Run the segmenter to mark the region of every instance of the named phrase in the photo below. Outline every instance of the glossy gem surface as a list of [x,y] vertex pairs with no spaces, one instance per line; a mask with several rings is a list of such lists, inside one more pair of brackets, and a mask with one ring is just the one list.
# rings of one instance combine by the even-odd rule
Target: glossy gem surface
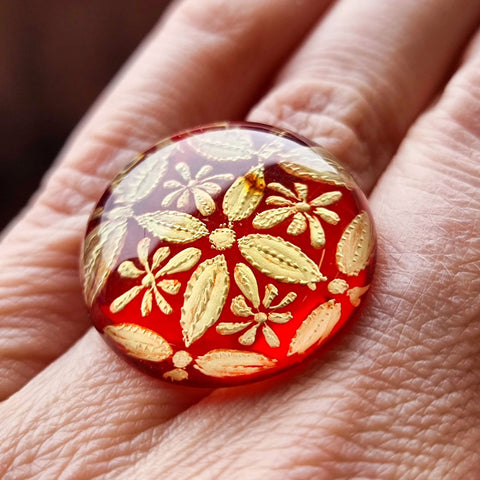
[[350,176],[327,151],[289,133],[260,125],[243,123],[213,125],[183,133],[162,142],[142,155],[113,181],[91,216],[84,244],[83,261],[84,294],[94,324],[110,346],[143,371],[170,382],[199,386],[227,386],[263,379],[297,364],[313,353],[341,327],[359,305],[370,284],[374,264],[375,244],[374,226],[363,195]]

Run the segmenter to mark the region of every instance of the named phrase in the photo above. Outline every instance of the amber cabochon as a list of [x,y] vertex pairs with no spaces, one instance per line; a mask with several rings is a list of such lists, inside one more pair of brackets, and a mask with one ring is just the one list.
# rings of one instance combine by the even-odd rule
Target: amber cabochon
[[336,159],[324,149],[290,133],[263,125],[247,123],[221,123],[191,130],[165,140],[141,155],[113,181],[90,217],[83,248],[83,276],[84,294],[94,325],[113,349],[143,371],[167,381],[186,385],[212,387],[236,385],[267,378],[306,359],[334,334],[356,310],[369,287],[374,269],[375,241],[374,225],[363,193]]

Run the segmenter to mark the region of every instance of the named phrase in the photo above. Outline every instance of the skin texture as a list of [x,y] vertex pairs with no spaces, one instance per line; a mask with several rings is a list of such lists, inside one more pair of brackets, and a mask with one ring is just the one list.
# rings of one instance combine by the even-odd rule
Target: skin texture
[[[391,2],[340,0],[330,7],[326,1],[259,0],[242,2],[242,9],[225,0],[185,0],[169,12],[76,131],[36,197],[4,236],[0,248],[0,425],[0,477],[7,479],[248,478],[317,479],[476,479],[480,468],[480,274],[480,93],[479,4],[465,1],[461,7],[448,0]],[[137,152],[177,130],[213,120],[242,118],[286,127],[320,142],[340,157],[370,195],[370,203],[378,229],[379,241],[376,279],[356,321],[349,324],[312,363],[284,377],[251,386],[211,391],[174,387],[143,376],[115,356],[88,325],[78,279],[78,253],[88,213],[112,177]]]

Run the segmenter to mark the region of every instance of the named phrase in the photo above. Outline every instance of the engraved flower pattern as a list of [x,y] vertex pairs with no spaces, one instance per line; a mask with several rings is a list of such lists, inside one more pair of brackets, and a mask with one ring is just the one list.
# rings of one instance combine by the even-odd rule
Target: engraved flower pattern
[[138,260],[143,269],[137,267],[134,262],[128,260],[121,263],[117,270],[121,278],[141,279],[140,284],[134,286],[126,292],[115,299],[110,306],[110,312],[115,313],[120,312],[136,297],[143,293],[141,305],[141,314],[144,318],[151,313],[154,299],[159,309],[166,315],[172,314],[172,308],[163,296],[160,290],[171,295],[177,295],[181,286],[180,281],[173,279],[158,279],[167,274],[172,274],[189,270],[197,263],[201,255],[201,251],[196,248],[187,248],[170,259],[164,267],[159,268],[164,261],[170,256],[170,247],[162,247],[156,250],[150,264],[148,257],[151,242],[150,238],[143,238],[137,245]]
[[325,234],[320,219],[330,224],[335,225],[339,222],[340,218],[338,214],[324,207],[337,203],[341,198],[343,194],[339,191],[335,191],[324,193],[308,202],[308,186],[302,183],[294,183],[295,192],[279,183],[274,182],[267,185],[267,187],[283,196],[275,195],[270,196],[266,199],[266,203],[275,207],[264,211],[256,215],[253,221],[253,226],[258,229],[268,229],[276,226],[288,218],[293,217],[287,229],[287,233],[297,236],[305,232],[309,226],[311,245],[315,248],[322,248],[325,244]]
[[174,167],[182,179],[184,183],[176,180],[169,180],[164,183],[164,188],[174,190],[163,199],[162,204],[163,207],[169,207],[176,199],[176,204],[177,208],[184,208],[190,203],[190,196],[192,194],[196,207],[203,216],[208,216],[214,213],[216,206],[212,196],[221,193],[222,187],[216,182],[221,181],[231,181],[235,177],[231,174],[220,174],[209,176],[213,168],[211,165],[203,165],[193,178],[188,164],[181,162]]
[[250,320],[242,322],[222,322],[217,325],[216,329],[219,334],[224,335],[230,335],[244,331],[244,332],[238,339],[239,343],[246,346],[252,345],[256,339],[257,333],[260,328],[267,343],[270,347],[275,348],[280,347],[280,341],[277,335],[268,323],[279,324],[285,324],[293,318],[291,312],[277,312],[276,310],[286,307],[296,299],[296,294],[293,292],[288,293],[280,302],[274,305],[272,304],[278,295],[278,289],[272,284],[268,284],[265,288],[265,292],[262,301],[260,301],[259,288],[252,270],[247,265],[240,263],[235,266],[234,278],[243,295],[239,295],[232,299],[231,306],[231,310],[234,315],[245,318]]

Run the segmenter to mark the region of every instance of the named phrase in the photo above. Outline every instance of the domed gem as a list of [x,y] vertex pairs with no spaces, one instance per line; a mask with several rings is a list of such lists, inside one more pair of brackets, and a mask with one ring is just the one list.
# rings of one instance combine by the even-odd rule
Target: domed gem
[[338,330],[360,305],[369,287],[374,267],[375,241],[374,227],[364,196],[351,177],[329,153],[317,146],[292,134],[262,125],[243,123],[214,125],[183,133],[162,142],[141,155],[115,179],[96,207],[89,221],[83,252],[84,295],[94,324],[109,345],[141,370],[167,381],[185,385],[217,387],[244,383],[264,379],[297,364],[313,354]]

